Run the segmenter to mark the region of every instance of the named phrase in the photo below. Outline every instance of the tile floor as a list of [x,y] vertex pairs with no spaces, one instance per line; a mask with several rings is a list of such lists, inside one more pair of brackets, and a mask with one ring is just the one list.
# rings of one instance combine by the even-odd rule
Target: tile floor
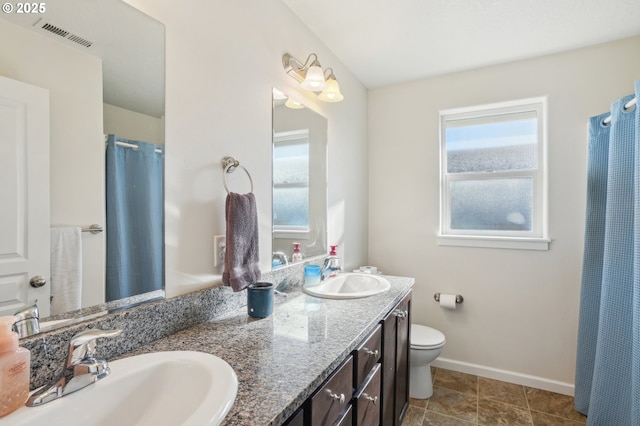
[[436,426],[497,425],[574,426],[586,424],[586,417],[574,409],[572,397],[555,393],[448,370],[432,368],[434,391],[432,398],[425,400],[411,399],[409,408],[401,426]]

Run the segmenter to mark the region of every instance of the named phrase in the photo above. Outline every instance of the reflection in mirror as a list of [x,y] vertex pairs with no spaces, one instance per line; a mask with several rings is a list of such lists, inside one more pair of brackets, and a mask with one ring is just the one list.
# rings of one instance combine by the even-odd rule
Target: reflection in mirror
[[[62,319],[101,315],[109,309],[119,308],[164,296],[164,170],[164,26],[121,0],[82,1],[72,0],[57,0],[46,4],[46,12],[39,14],[3,14],[0,18],[0,38],[12,41],[4,44],[0,56],[0,75],[49,90],[50,104],[50,224],[53,229],[87,228],[92,224],[104,225],[105,233],[82,232],[76,248],[75,264],[63,253],[59,262],[53,249],[50,291],[53,300],[61,301],[56,285],[56,263],[66,263],[78,271],[71,283],[75,296],[60,309],[40,298],[38,304],[43,332],[51,326],[70,324]],[[19,297],[9,296],[25,304],[30,302],[27,290],[16,289]]]
[[[289,101],[278,89],[274,89],[273,108],[273,192],[272,267],[277,268],[294,261],[298,261],[308,257],[327,253],[327,119],[299,103]],[[301,259],[294,255],[294,247],[299,244]]]

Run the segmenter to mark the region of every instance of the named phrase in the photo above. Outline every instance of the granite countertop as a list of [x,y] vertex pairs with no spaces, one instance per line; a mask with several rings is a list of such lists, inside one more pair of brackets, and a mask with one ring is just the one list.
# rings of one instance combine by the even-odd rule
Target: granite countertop
[[298,288],[285,296],[277,295],[273,315],[263,319],[255,319],[248,316],[245,307],[156,341],[123,355],[123,357],[151,352],[177,350],[191,350],[214,354],[229,363],[237,375],[239,383],[237,397],[231,410],[223,422],[224,426],[280,425],[299,407],[375,326],[411,289],[414,278],[386,277],[391,283],[390,290],[380,295],[359,299],[343,300],[321,299],[307,295]]

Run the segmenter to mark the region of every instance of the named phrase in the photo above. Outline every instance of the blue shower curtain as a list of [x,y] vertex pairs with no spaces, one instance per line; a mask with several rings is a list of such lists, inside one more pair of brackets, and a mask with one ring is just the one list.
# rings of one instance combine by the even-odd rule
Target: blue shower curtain
[[[107,142],[106,161],[106,202],[107,215],[106,295],[107,302],[139,294],[162,289],[164,263],[163,259],[164,205],[163,193],[164,167],[164,149],[157,151],[159,146],[149,143],[124,139],[109,134]],[[115,142],[122,142],[138,146],[137,150],[119,145]]]
[[[611,112],[590,119],[586,223],[575,390],[575,407],[588,416],[588,425],[640,426],[640,107],[625,111],[623,106],[640,93],[640,81],[636,81],[634,94],[613,102]],[[604,125],[603,120],[611,114],[611,125]]]

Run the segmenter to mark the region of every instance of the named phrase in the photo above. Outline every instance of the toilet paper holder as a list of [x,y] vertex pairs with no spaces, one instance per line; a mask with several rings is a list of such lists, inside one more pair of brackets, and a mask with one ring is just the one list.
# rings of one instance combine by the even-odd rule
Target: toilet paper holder
[[[456,295],[456,299],[455,300],[457,304],[463,303],[464,299],[462,295]],[[434,293],[434,297],[433,295],[435,301],[438,302],[440,301],[440,297],[441,293],[437,292],[439,293]]]

